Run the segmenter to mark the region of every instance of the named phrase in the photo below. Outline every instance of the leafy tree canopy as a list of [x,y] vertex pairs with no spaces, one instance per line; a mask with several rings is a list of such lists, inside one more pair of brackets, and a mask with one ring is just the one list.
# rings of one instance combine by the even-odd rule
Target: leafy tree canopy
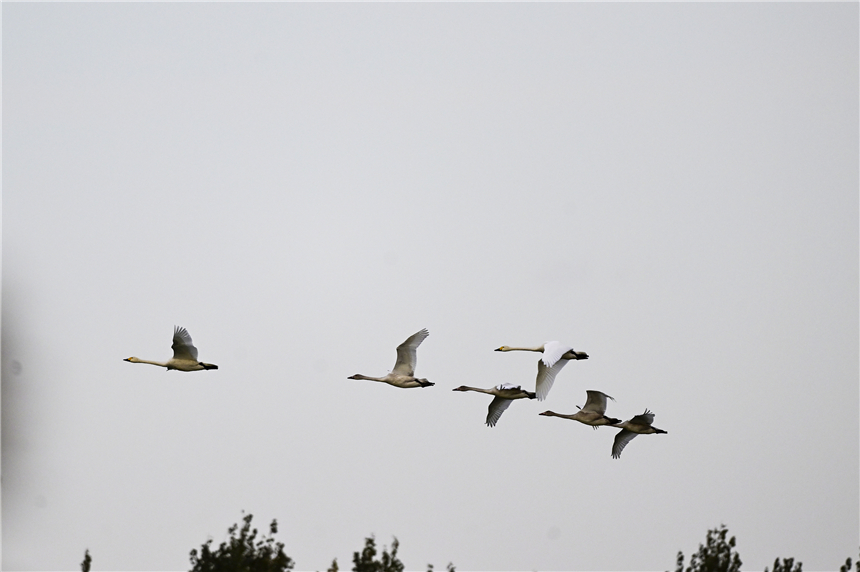
[[88,549],[86,549],[84,559],[81,563],[81,568],[82,572],[90,572],[91,565],[92,559],[89,553]]
[[229,539],[213,551],[211,538],[202,545],[200,551],[192,549],[190,553],[191,572],[285,572],[293,568],[294,562],[284,551],[284,543],[275,541],[274,536],[277,532],[277,520],[272,520],[269,535],[257,539],[258,529],[251,528],[252,514],[243,517],[243,524],[240,529],[237,523],[228,528]]
[[[705,545],[700,544],[698,551],[690,558],[690,565],[686,568],[686,572],[740,572],[742,562],[738,554],[734,549],[736,543],[734,535],[727,542],[726,538],[728,531],[725,525],[720,525],[720,527],[707,532]],[[679,550],[677,557],[675,572],[684,572],[684,554]]]
[[[453,564],[449,562],[446,568],[446,572],[456,572],[456,568]],[[428,567],[427,572],[434,572],[434,567],[432,564],[428,564]]]
[[388,552],[386,547],[384,547],[380,558],[376,559],[377,552],[375,544],[375,537],[373,535],[365,539],[365,545],[361,553],[357,552],[353,552],[353,572],[403,572],[404,568],[403,564],[397,557],[397,553],[399,546],[399,541],[394,536],[391,547],[392,551]]
[[[776,558],[773,566],[773,572],[802,572],[802,562],[798,561],[795,565],[793,558],[783,558],[781,564],[779,558]],[[768,572],[768,568],[766,566],[764,572]]]
[[[841,567],[840,565],[840,572],[852,572],[852,561],[849,556]],[[856,562],[856,572],[860,572],[860,558],[859,556]]]

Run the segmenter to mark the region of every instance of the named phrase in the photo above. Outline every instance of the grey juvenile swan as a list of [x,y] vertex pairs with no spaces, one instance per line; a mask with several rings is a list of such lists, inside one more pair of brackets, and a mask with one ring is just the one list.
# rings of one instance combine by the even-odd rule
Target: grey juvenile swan
[[417,348],[429,335],[428,329],[423,329],[408,338],[397,347],[397,359],[393,370],[384,377],[374,377],[357,374],[348,377],[348,379],[369,380],[383,382],[401,388],[427,387],[436,385],[426,379],[414,377],[414,372],[417,361]]
[[622,429],[615,437],[612,449],[612,458],[619,458],[623,450],[628,443],[639,434],[667,433],[668,432],[652,426],[655,415],[647,409],[644,413],[636,416],[627,421],[613,425],[614,426]]
[[463,385],[452,391],[473,391],[493,395],[494,397],[488,408],[488,414],[486,420],[486,424],[490,427],[495,426],[502,414],[509,406],[513,400],[523,398],[534,399],[537,395],[533,392],[529,392],[522,389],[520,385],[505,384],[501,384],[489,389],[476,388]]
[[561,414],[550,411],[546,411],[538,414],[544,416],[553,416],[578,421],[584,424],[592,426],[596,430],[598,426],[605,425],[621,424],[621,420],[605,416],[607,404],[607,398],[614,401],[614,398],[602,392],[594,390],[587,390],[587,399],[585,405],[577,412],[573,414]]
[[174,354],[173,358],[165,362],[159,362],[140,359],[136,357],[130,357],[123,360],[133,363],[144,363],[164,367],[168,370],[191,371],[218,369],[217,365],[201,362],[197,360],[198,352],[197,348],[193,345],[191,337],[187,330],[182,327],[175,326],[172,347]]

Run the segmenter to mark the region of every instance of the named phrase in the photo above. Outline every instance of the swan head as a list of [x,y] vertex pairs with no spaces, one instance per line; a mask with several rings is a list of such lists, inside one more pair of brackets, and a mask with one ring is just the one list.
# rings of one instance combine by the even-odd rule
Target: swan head
[[355,374],[353,375],[348,377],[347,379],[355,379],[359,380],[364,379],[364,376],[361,374]]
[[554,412],[549,410],[546,411],[541,413],[539,413],[539,415],[544,416],[554,416],[558,415]]
[[504,345],[494,350],[495,351],[499,351],[504,352],[511,351],[511,348],[508,346],[504,346]]
[[133,363],[140,363],[140,359],[136,357],[132,356],[133,357],[126,358],[122,361],[125,361]]
[[466,386],[459,386],[461,387],[454,388],[453,391],[467,391],[470,389]]

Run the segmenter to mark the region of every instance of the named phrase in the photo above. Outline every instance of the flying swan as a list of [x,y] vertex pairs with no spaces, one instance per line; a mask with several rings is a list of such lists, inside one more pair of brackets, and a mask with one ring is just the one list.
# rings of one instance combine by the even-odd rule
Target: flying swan
[[667,433],[668,432],[652,426],[655,415],[647,409],[644,413],[636,416],[627,421],[613,425],[622,429],[615,437],[612,449],[612,458],[619,458],[623,450],[629,442],[639,434]]
[[588,359],[588,354],[584,352],[578,352],[567,346],[557,341],[550,341],[540,346],[534,347],[522,347],[502,346],[494,350],[503,352],[514,351],[530,351],[542,353],[542,357],[538,363],[538,371],[535,390],[538,400],[544,400],[549,392],[559,371],[571,360],[577,360]]
[[612,425],[621,423],[621,420],[605,416],[607,404],[607,398],[614,401],[614,398],[602,392],[594,390],[587,390],[587,399],[585,405],[577,412],[573,414],[561,414],[550,411],[546,411],[538,414],[544,416],[553,416],[578,421],[584,424],[592,426],[595,429],[602,425]]
[[428,329],[423,329],[408,338],[397,347],[397,359],[393,370],[384,377],[374,377],[357,374],[348,377],[348,379],[367,380],[383,382],[401,388],[427,387],[436,385],[426,379],[414,377],[414,372],[417,361],[417,348],[429,335]]
[[522,390],[520,385],[506,384],[501,384],[490,389],[486,389],[464,386],[453,389],[453,391],[473,391],[493,395],[494,397],[488,408],[488,413],[485,424],[491,427],[495,426],[502,414],[510,405],[512,400],[524,398],[533,399],[536,397],[536,393]]
[[140,359],[136,357],[130,357],[123,360],[133,363],[144,363],[164,367],[168,370],[191,371],[218,369],[217,365],[201,362],[197,360],[198,352],[197,348],[193,345],[191,337],[187,330],[183,327],[175,326],[173,338],[172,348],[174,352],[173,358],[165,362],[159,362]]

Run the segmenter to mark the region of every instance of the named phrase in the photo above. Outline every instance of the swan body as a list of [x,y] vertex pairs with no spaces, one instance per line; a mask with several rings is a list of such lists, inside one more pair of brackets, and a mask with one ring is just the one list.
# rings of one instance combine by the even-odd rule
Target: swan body
[[585,405],[577,412],[573,414],[561,414],[549,411],[538,414],[544,416],[553,416],[578,421],[584,424],[592,426],[595,429],[602,425],[613,425],[621,423],[621,420],[605,416],[607,402],[607,398],[614,401],[614,398],[602,392],[594,390],[587,390],[587,399]]
[[627,421],[612,425],[622,429],[615,437],[612,449],[612,458],[619,458],[623,450],[629,442],[639,434],[667,433],[668,432],[652,426],[655,415],[647,409],[644,413],[636,416]]
[[218,365],[201,362],[197,360],[198,352],[197,348],[193,345],[191,337],[187,330],[182,327],[175,326],[174,331],[172,347],[174,354],[172,358],[166,362],[161,362],[146,360],[135,357],[130,357],[123,360],[133,363],[144,363],[164,367],[168,370],[189,371],[194,371],[214,369],[218,369]]
[[588,359],[588,354],[584,352],[577,352],[570,347],[555,341],[550,341],[540,346],[532,347],[524,347],[502,346],[494,350],[503,352],[514,351],[530,351],[544,353],[538,363],[538,373],[536,379],[535,391],[539,401],[544,400],[549,392],[559,371],[571,360]]
[[487,389],[471,387],[463,385],[454,389],[453,391],[474,391],[495,396],[488,408],[488,413],[485,424],[491,427],[495,426],[502,414],[510,405],[513,400],[522,398],[535,399],[536,394],[522,389],[520,385],[506,384],[500,384],[500,385]]
[[348,377],[348,379],[366,380],[382,382],[401,388],[429,387],[436,384],[423,378],[413,376],[417,361],[417,348],[429,335],[428,329],[423,329],[411,336],[397,347],[397,358],[393,370],[384,377],[375,377],[357,374]]

